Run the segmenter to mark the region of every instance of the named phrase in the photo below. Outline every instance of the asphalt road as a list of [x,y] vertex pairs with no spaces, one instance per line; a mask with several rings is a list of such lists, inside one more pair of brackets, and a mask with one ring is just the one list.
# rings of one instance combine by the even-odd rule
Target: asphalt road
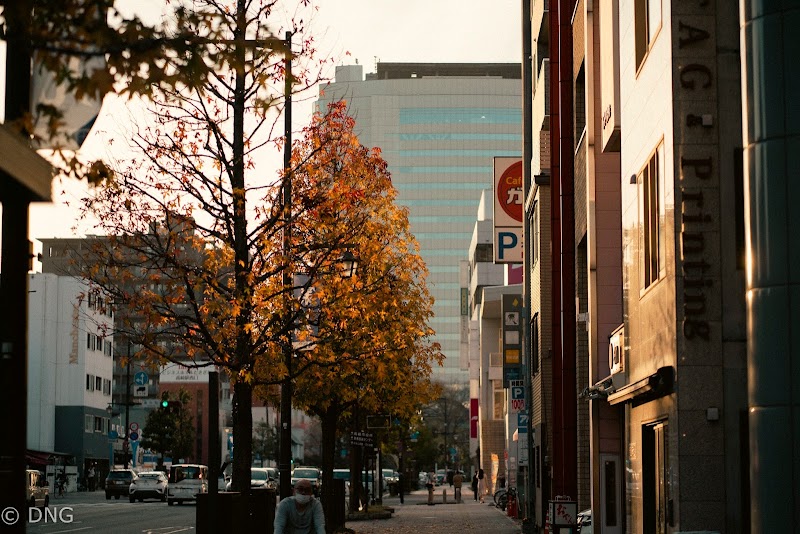
[[[63,534],[74,533],[81,534],[161,534],[194,533],[196,529],[196,506],[192,503],[171,506],[156,500],[131,503],[126,499],[106,500],[103,491],[68,494],[64,497],[51,499],[47,517],[37,510],[31,511],[26,533]],[[395,509],[391,518],[360,521],[348,520],[346,525],[354,534],[436,534],[471,533],[514,534],[520,532],[520,523],[489,504],[481,504],[474,500],[470,491],[465,492],[463,505],[453,503],[452,488],[443,486],[435,492],[435,506],[427,506],[427,493],[424,489],[407,495],[401,505],[398,496],[384,497],[384,505]],[[0,522],[0,534],[4,525]]]
[[51,500],[47,517],[34,510],[30,512],[26,532],[51,534],[74,533],[153,534],[169,534],[195,531],[195,504],[170,505],[154,500],[150,501],[131,503],[126,500],[106,500],[102,492],[77,494]]

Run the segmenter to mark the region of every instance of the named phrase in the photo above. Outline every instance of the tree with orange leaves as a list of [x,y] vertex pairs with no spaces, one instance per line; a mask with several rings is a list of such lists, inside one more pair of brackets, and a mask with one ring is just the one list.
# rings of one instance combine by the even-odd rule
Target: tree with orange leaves
[[[409,229],[407,210],[396,205],[396,193],[380,151],[362,146],[354,132],[355,122],[342,102],[332,104],[324,115],[318,115],[302,143],[296,147],[295,185],[303,191],[302,198],[320,197],[312,209],[300,209],[294,222],[293,234],[299,243],[337,242],[359,261],[354,274],[330,270],[330,250],[308,250],[299,256],[294,268],[310,276],[306,291],[313,296],[298,327],[294,371],[296,375],[294,404],[321,419],[323,440],[323,488],[331,486],[337,431],[342,420],[356,416],[355,429],[365,421],[364,414],[390,414],[406,421],[424,404],[434,398],[437,390],[430,382],[432,368],[443,360],[438,344],[429,339],[433,333],[428,325],[433,302],[426,285],[427,269],[418,252],[418,244]],[[279,364],[265,367],[265,374],[280,368]]]
[[[152,99],[148,119],[128,140],[140,154],[114,167],[83,202],[84,215],[99,220],[96,229],[99,235],[84,252],[82,275],[110,296],[118,313],[114,335],[127,339],[135,348],[134,359],[154,366],[172,362],[195,367],[210,366],[226,374],[232,383],[233,429],[236,452],[233,461],[233,489],[248,492],[252,451],[252,402],[257,366],[269,369],[267,380],[281,381],[281,370],[275,360],[294,325],[302,319],[295,286],[283,283],[284,275],[307,247],[333,260],[342,256],[342,244],[332,232],[326,241],[296,242],[288,253],[279,246],[291,220],[284,215],[283,185],[295,175],[291,166],[272,176],[258,166],[258,156],[270,148],[280,151],[286,140],[277,126],[285,99],[284,87],[297,92],[314,82],[311,67],[298,68],[286,84],[285,54],[298,57],[314,49],[310,37],[302,42],[299,53],[277,45],[271,25],[274,2],[234,1],[180,6],[194,33],[202,39],[206,55],[190,60],[203,63],[193,72],[178,72],[184,62],[167,63],[165,72],[176,77],[147,88]],[[294,195],[293,218],[314,216],[325,197],[312,188],[298,188]],[[191,83],[182,79],[192,74]]]

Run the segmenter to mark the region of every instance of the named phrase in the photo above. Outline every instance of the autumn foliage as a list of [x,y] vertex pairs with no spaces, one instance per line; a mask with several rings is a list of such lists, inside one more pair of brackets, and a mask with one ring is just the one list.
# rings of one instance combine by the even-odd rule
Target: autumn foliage
[[[388,398],[406,399],[410,387],[429,378],[431,366],[442,360],[427,324],[433,304],[425,286],[425,268],[409,230],[406,212],[394,205],[395,194],[379,151],[361,146],[354,132],[354,124],[342,103],[317,116],[294,148],[290,167],[272,177],[257,165],[257,151],[265,146],[281,147],[282,137],[271,137],[275,120],[264,107],[284,74],[280,65],[242,49],[242,61],[228,74],[210,73],[202,86],[154,90],[150,118],[130,139],[142,155],[119,164],[114,174],[84,200],[84,213],[99,220],[96,238],[86,256],[84,276],[111,296],[118,311],[116,335],[129,339],[137,348],[135,358],[152,363],[178,362],[192,366],[212,366],[227,374],[233,390],[234,489],[247,491],[251,457],[253,388],[297,381],[296,402],[321,415],[335,404],[339,413],[355,402],[366,409],[408,412],[414,403],[386,404]],[[348,254],[359,258],[357,275],[342,277],[341,259]],[[292,338],[296,364],[289,369],[285,363],[285,346]],[[288,179],[293,183],[289,218],[283,192]],[[308,388],[317,389],[319,403],[303,397]]]

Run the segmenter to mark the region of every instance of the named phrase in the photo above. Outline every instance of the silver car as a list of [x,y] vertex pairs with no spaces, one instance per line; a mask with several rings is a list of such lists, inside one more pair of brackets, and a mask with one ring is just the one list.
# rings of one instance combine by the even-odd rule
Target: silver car
[[137,477],[132,480],[129,487],[129,499],[132,504],[137,500],[141,502],[146,498],[154,498],[166,503],[168,492],[168,482],[166,474],[157,470],[150,472],[140,472]]
[[[251,478],[250,485],[251,489],[270,489],[276,491],[279,489],[279,471],[275,468],[261,468],[251,467]],[[232,480],[229,480],[225,486],[225,491],[231,491]]]
[[321,485],[321,469],[314,467],[296,467],[293,471],[291,477],[291,484],[293,489],[296,482],[301,479],[307,479],[311,484],[314,495],[319,497]]

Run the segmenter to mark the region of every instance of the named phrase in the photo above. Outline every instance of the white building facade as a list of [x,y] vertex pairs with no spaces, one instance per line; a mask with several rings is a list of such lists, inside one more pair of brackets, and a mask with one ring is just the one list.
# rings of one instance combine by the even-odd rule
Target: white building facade
[[112,311],[109,303],[77,278],[38,273],[29,275],[28,312],[28,386],[27,412],[29,424],[27,431],[27,449],[44,453],[61,453],[53,456],[61,459],[73,457],[80,477],[89,463],[96,463],[101,472],[108,468],[110,454],[109,431],[114,430],[107,408],[111,402],[113,361]]

